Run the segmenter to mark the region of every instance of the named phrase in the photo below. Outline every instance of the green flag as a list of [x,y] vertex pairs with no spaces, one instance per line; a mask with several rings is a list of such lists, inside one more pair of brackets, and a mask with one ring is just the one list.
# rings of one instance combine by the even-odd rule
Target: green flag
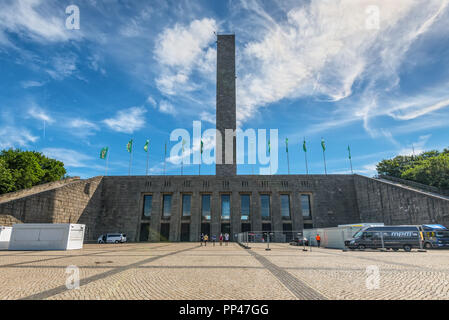
[[165,152],[164,153],[166,158],[167,150],[167,144],[165,141]]
[[204,145],[202,139],[201,141],[201,148],[200,151],[202,155],[203,153],[203,149]]
[[348,147],[349,159],[351,159],[351,152],[349,144]]
[[271,154],[271,147],[270,140],[268,140],[268,153]]
[[150,142],[151,141],[147,140],[144,146],[144,151],[147,152],[148,152],[149,148],[149,144]]
[[327,150],[326,149],[326,147],[324,139],[322,137],[321,144],[323,151]]
[[306,143],[305,137],[304,139],[303,144],[303,151],[306,152],[307,152]]
[[106,159],[108,152],[108,147],[105,147],[101,149],[100,155],[100,159]]
[[128,142],[127,146],[127,150],[130,154],[132,151],[133,143],[133,139],[132,139]]
[[286,145],[286,151],[288,154],[288,139],[287,137],[285,141]]

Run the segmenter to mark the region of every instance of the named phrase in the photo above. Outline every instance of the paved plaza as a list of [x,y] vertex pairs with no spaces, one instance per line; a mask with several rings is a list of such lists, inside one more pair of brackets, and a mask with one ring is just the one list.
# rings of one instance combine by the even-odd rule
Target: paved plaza
[[[449,251],[435,250],[423,253],[415,251],[410,253],[403,252],[347,251],[314,248],[304,253],[300,247],[294,247],[287,244],[271,244],[272,251],[265,251],[265,244],[254,244],[249,251],[234,243],[228,245],[200,247],[198,243],[132,243],[126,244],[107,245],[87,244],[82,250],[33,252],[29,251],[0,251],[0,299],[7,299],[288,299],[449,299]],[[67,290],[67,279],[74,276],[73,272],[66,273],[68,265],[79,268],[79,289]]]

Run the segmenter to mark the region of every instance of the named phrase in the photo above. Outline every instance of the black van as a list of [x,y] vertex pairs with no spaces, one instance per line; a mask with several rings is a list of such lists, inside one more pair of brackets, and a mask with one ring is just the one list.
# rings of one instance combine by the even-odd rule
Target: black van
[[351,249],[362,249],[369,248],[374,249],[383,248],[396,250],[403,249],[408,252],[413,248],[420,248],[421,244],[421,237],[418,226],[377,226],[375,227],[366,227],[354,234],[353,238],[345,241],[345,246]]

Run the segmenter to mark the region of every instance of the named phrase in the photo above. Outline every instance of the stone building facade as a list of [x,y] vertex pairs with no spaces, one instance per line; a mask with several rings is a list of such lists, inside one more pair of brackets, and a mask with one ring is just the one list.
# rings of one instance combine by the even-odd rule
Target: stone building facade
[[[222,133],[221,139],[217,138],[217,154],[216,175],[180,176],[114,176],[96,177],[84,180],[70,179],[39,186],[16,193],[0,196],[0,221],[20,221],[24,223],[86,223],[86,240],[96,240],[101,234],[121,232],[127,234],[130,241],[198,241],[201,233],[216,235],[227,232],[232,235],[246,231],[276,231],[280,234],[311,228],[333,227],[342,224],[365,222],[383,222],[387,224],[412,224],[435,223],[449,225],[449,198],[388,182],[356,175],[236,175],[236,145],[234,137],[230,146],[225,143],[225,129],[236,130],[235,49],[235,35],[219,35],[217,41],[217,130]],[[226,147],[233,151],[232,157],[226,159],[225,154]]]

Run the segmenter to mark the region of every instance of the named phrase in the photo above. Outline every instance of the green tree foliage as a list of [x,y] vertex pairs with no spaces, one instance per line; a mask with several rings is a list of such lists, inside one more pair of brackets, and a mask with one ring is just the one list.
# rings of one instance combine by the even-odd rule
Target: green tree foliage
[[31,187],[36,185],[59,180],[63,178],[66,172],[63,162],[48,158],[41,153],[32,151],[25,151],[9,149],[10,150],[3,150],[0,154],[0,194],[8,192],[16,191]]
[[1,158],[0,159],[0,194],[3,194],[12,191],[14,188],[14,183],[13,178],[10,171],[9,170],[5,161]]
[[396,177],[417,182],[442,189],[449,189],[449,149],[445,149],[441,152],[434,150],[424,152],[416,156],[398,156],[392,159],[387,159],[382,161],[377,164],[377,170],[378,174]]

